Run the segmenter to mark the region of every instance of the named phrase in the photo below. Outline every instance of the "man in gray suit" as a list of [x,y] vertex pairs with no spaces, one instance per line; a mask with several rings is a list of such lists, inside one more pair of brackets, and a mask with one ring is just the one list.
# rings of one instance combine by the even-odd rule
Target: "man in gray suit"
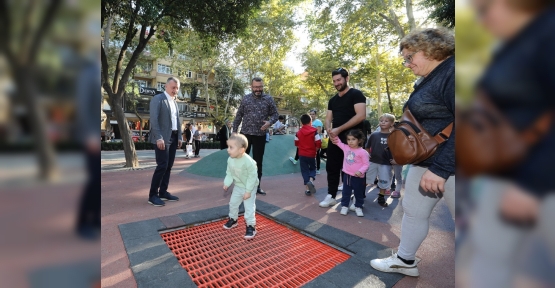
[[169,184],[169,180],[177,149],[181,147],[182,141],[182,135],[180,127],[179,114],[178,108],[175,99],[176,99],[180,84],[178,79],[171,77],[167,80],[165,87],[165,92],[154,96],[150,103],[150,119],[151,129],[150,140],[155,146],[156,161],[157,165],[152,180],[149,195],[148,203],[158,207],[165,205],[163,201],[178,201],[179,198],[170,194],[167,190]]

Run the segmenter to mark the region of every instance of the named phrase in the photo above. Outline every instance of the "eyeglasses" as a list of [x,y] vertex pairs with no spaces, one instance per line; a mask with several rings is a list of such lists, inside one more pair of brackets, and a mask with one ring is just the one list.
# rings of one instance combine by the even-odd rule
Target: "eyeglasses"
[[415,53],[408,54],[402,63],[403,66],[407,66],[411,64],[412,64],[413,56],[418,52],[413,52]]

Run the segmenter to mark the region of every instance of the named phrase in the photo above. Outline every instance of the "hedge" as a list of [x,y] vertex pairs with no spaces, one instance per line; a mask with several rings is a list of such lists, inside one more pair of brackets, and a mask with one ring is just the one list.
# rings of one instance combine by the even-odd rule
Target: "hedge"
[[[22,153],[33,152],[36,150],[34,144],[29,142],[13,144],[11,143],[0,142],[0,153]],[[54,143],[56,152],[84,151],[80,143],[72,142],[62,142],[58,143]],[[123,142],[101,142],[101,150],[106,151],[112,151],[123,150]],[[135,150],[153,150],[154,148],[152,143],[148,142],[135,142]],[[201,149],[219,149],[220,145],[219,140],[215,142],[201,142]]]
[[[123,142],[102,142],[101,145],[101,150],[106,151],[112,151],[123,150]],[[153,150],[154,148],[153,144],[149,142],[135,142],[135,149],[138,150]],[[215,141],[217,142],[201,142],[201,149],[219,149],[220,145],[219,141]]]
[[[24,153],[37,151],[36,150],[35,144],[31,142],[13,143],[0,142],[0,153]],[[83,150],[82,144],[75,142],[61,142],[57,143],[54,143],[54,147],[57,152],[74,152]]]

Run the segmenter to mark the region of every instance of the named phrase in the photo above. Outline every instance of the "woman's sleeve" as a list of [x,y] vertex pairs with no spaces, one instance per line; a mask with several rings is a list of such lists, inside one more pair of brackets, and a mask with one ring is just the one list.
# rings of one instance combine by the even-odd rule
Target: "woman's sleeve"
[[[453,128],[448,140],[437,148],[435,160],[429,168],[430,171],[439,176],[445,179],[449,178],[449,176],[455,174],[455,124],[453,121]],[[453,71],[449,76],[444,83],[442,94],[446,107],[452,114],[454,120],[455,114],[455,77]]]

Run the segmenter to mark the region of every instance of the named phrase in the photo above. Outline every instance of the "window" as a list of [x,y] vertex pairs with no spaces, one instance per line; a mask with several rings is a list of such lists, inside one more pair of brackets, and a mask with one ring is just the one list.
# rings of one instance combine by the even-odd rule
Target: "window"
[[158,82],[157,85],[157,90],[160,91],[165,91],[165,83],[161,82]]
[[150,73],[152,70],[152,63],[146,63],[140,66],[140,68],[141,72]]
[[149,87],[148,82],[144,80],[136,80],[137,85],[140,87]]
[[187,104],[183,103],[178,103],[178,110],[181,112],[187,112],[189,110],[187,106]]
[[162,64],[158,64],[158,72],[161,73],[168,74],[172,74],[171,67],[167,65]]
[[192,71],[187,71],[186,74],[186,78],[192,78]]

